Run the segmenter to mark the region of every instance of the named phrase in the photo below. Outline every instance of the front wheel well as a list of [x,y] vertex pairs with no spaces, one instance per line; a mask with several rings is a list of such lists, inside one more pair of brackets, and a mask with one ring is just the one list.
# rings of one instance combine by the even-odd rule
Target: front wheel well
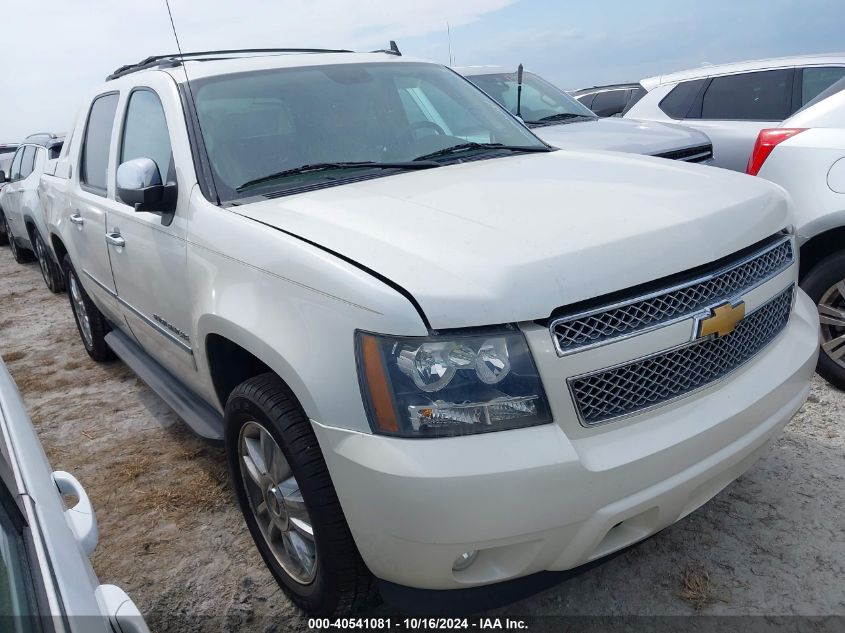
[[54,252],[60,267],[62,267],[64,262],[65,257],[67,254],[67,250],[61,239],[57,235],[53,234],[50,237],[50,241]]
[[836,227],[813,237],[805,243],[803,245],[800,250],[800,261],[799,278],[803,279],[810,270],[817,264],[831,254],[845,249],[845,227]]
[[31,218],[27,217],[24,220],[24,224],[31,244],[34,246],[34,238],[37,231],[37,228],[34,221]]
[[225,408],[229,396],[236,387],[247,380],[268,372],[276,373],[256,356],[239,345],[220,335],[211,334],[206,337],[206,350],[208,363],[213,385],[221,408]]

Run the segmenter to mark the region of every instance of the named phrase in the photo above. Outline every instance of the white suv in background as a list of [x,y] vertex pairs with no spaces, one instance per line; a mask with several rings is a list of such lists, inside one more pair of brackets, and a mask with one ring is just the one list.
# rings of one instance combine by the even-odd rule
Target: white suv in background
[[120,69],[88,95],[65,157],[42,180],[52,244],[64,259],[71,305],[83,344],[95,361],[120,356],[200,435],[225,443],[232,481],[249,530],[269,569],[297,605],[313,614],[345,613],[365,605],[379,587],[386,600],[412,611],[479,608],[475,600],[515,598],[550,571],[572,570],[646,538],[699,507],[751,465],[778,435],[807,395],[818,352],[818,320],[814,304],[797,287],[797,261],[789,202],[778,187],[744,175],[616,152],[556,151],[457,73],[439,64],[404,59],[395,48],[373,53],[280,50],[264,55],[234,52],[154,57]]
[[41,133],[28,136],[15,153],[5,187],[0,192],[0,223],[3,227],[13,256],[20,264],[32,260],[33,255],[37,258],[45,283],[50,290],[57,293],[64,290],[64,277],[60,263],[51,248],[42,210],[41,196],[38,190],[42,173],[52,170],[63,146],[64,136],[50,133]]
[[[15,385],[4,364],[0,359],[0,601],[3,632],[62,631],[73,633],[149,633],[143,618],[136,606],[126,593],[117,586],[100,584],[88,559],[97,545],[98,527],[93,508],[86,492],[77,479],[67,472],[52,471]],[[76,498],[73,507],[66,506],[62,495]]]
[[817,304],[821,323],[821,349],[818,370],[823,377],[841,389],[845,389],[845,78],[832,86],[804,108],[775,128],[765,129],[760,132],[748,165],[748,172],[781,185],[791,194],[796,212],[796,223],[801,253],[801,286]]
[[707,133],[713,144],[715,165],[738,171],[744,171],[758,132],[764,128],[775,127],[833,83],[845,76],[845,54],[777,58],[710,66],[644,79],[640,83],[647,92],[623,116],[631,119],[679,122]]
[[[630,152],[683,161],[709,164],[713,157],[712,146],[706,135],[691,128],[667,123],[633,121],[616,118],[601,118],[565,92],[533,73],[526,71],[523,76],[521,97],[519,107],[521,117],[529,128],[543,140],[552,145],[566,149],[589,149]],[[513,114],[517,114],[518,77],[516,71],[494,66],[474,66],[454,68]]]

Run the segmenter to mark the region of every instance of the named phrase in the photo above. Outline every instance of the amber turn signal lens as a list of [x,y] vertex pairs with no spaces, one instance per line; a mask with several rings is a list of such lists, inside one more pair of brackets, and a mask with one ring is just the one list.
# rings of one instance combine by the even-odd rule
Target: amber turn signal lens
[[399,428],[382,355],[378,341],[374,337],[367,335],[361,335],[361,355],[363,362],[366,381],[370,399],[375,415],[375,421],[380,430],[387,432],[397,433]]

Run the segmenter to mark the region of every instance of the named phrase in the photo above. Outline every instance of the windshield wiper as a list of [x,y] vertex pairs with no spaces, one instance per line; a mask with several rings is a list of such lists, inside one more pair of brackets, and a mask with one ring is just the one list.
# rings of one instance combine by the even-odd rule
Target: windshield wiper
[[528,121],[525,123],[531,124],[544,123],[567,120],[574,119],[581,119],[588,118],[586,119],[598,118],[593,116],[583,114],[571,113],[558,113],[553,115],[547,116],[535,121]]
[[273,173],[247,181],[236,187],[235,191],[239,192],[257,185],[272,181],[289,176],[313,172],[350,169],[400,169],[415,170],[432,168],[441,166],[441,164],[433,161],[418,161],[412,162],[380,162],[368,161],[346,162],[333,162],[309,164]]
[[487,143],[467,142],[444,148],[415,158],[414,161],[424,161],[465,151],[472,150],[483,149],[502,150],[518,152],[548,152],[552,149],[544,145],[534,146],[510,146],[499,143]]

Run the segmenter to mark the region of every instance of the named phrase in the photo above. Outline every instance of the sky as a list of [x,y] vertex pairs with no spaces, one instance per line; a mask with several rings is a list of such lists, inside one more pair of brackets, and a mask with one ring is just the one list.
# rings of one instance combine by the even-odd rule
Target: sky
[[[174,20],[183,51],[252,47],[317,47],[368,50],[386,47],[390,39],[396,40],[403,54],[449,64],[449,24],[454,65],[496,64],[515,68],[519,63],[565,89],[641,79],[648,76],[714,63],[787,55],[845,51],[845,0],[650,0],[604,0],[600,2],[556,0],[171,0]],[[86,94],[116,68],[151,55],[177,51],[164,0],[25,0],[3,10],[2,66],[0,86],[0,142],[14,142],[33,132],[69,130]]]

